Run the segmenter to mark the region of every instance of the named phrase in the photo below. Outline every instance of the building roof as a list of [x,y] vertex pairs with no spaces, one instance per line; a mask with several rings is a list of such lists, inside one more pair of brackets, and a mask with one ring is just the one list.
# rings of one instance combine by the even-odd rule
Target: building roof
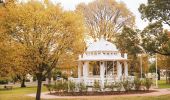
[[87,48],[87,52],[98,51],[118,51],[117,47],[115,47],[117,46],[112,43],[107,41],[102,37],[99,41],[93,43]]

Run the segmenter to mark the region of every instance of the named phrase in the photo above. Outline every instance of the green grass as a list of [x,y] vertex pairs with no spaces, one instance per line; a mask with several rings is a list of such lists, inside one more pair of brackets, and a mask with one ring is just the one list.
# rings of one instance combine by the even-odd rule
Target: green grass
[[[36,93],[36,87],[30,87],[22,88],[16,87],[18,88],[14,88],[11,90],[2,90],[2,89],[1,87],[0,94],[0,100],[34,100],[34,98],[26,96],[26,94],[35,93]],[[43,86],[42,91],[47,91],[45,87],[44,88]]]
[[158,88],[170,88],[170,84],[166,84],[166,81],[164,80],[159,80],[158,83]]
[[[35,98],[26,96],[26,94],[35,93],[36,91],[36,87],[29,87],[25,88],[15,88],[11,90],[2,90],[1,88],[0,93],[0,100],[35,100]],[[52,99],[55,100],[96,100],[94,99],[99,100],[169,100],[170,96],[170,95],[162,95],[164,96],[160,96],[144,97],[137,96],[135,97],[124,97],[120,96],[122,97],[118,96],[117,97],[113,96],[97,96],[93,97],[81,98],[69,99],[71,98],[67,99]],[[159,83],[160,88],[168,88],[170,87],[169,85],[165,85],[165,83],[164,85],[165,81],[158,81]],[[42,89],[43,92],[48,90],[44,87]]]

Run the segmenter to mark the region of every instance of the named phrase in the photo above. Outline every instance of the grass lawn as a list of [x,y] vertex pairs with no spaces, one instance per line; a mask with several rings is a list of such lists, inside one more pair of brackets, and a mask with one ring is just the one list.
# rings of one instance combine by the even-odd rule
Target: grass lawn
[[[26,88],[14,88],[11,90],[2,90],[1,88],[0,93],[0,100],[35,100],[35,98],[30,97],[26,96],[26,94],[35,93],[36,91],[36,87],[28,87]],[[116,100],[114,99],[119,100],[169,100],[170,96],[170,95],[164,95],[162,96],[145,97],[121,97],[107,96],[89,97],[81,99],[80,98],[74,99],[68,99],[71,100],[96,100],[94,99],[99,100]],[[170,88],[170,86],[169,85],[165,85],[164,82],[165,81],[159,81],[159,84],[160,88]],[[43,86],[42,91],[46,91],[48,90],[44,87]],[[69,100],[67,99],[52,99],[55,100]]]
[[170,88],[170,84],[166,84],[166,80],[158,80],[158,88]]
[[[1,88],[0,93],[0,100],[34,100],[34,98],[29,97],[25,96],[26,94],[35,93],[36,91],[36,87],[32,87],[22,88],[16,87],[18,88],[14,88],[11,90],[2,90]],[[45,87],[44,88],[43,86],[42,91],[47,91]]]

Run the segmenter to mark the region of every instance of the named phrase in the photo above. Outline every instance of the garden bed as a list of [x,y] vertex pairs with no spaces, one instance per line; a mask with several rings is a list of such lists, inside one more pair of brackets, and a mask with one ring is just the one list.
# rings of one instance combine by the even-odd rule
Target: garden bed
[[137,90],[134,90],[130,91],[126,92],[128,91],[111,91],[97,92],[92,91],[94,92],[59,92],[49,93],[50,95],[63,96],[96,96],[101,95],[99,96],[104,95],[124,95],[128,94],[126,95],[131,94],[142,94],[147,93],[156,92],[156,90],[152,90],[148,91],[143,90],[135,91]]

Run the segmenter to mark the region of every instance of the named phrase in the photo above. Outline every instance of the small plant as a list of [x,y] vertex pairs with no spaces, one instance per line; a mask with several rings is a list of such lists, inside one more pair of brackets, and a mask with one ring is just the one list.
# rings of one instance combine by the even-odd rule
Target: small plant
[[140,79],[139,78],[135,78],[134,80],[134,84],[135,90],[139,90],[141,86],[141,82],[142,83]]
[[130,81],[126,80],[122,82],[123,88],[124,86],[125,91],[130,91],[132,89],[133,85]]
[[117,88],[118,87],[114,84],[116,83],[111,83],[109,87],[111,90],[111,91],[115,91],[113,90]]
[[1,78],[0,76],[0,84],[8,84],[8,79],[4,78]]
[[60,90],[57,88],[57,83],[55,81],[55,83],[52,87],[55,92]]
[[49,89],[47,90],[51,89],[55,91],[56,92],[63,92],[68,90],[68,86],[67,82],[58,81],[56,82],[55,83],[55,84],[48,87]]
[[94,82],[94,86],[93,86],[95,90],[96,91],[100,91],[100,85],[98,80],[95,80]]
[[150,88],[152,84],[152,80],[148,78],[145,78],[144,84],[147,90],[149,91]]
[[122,86],[123,85],[119,82],[115,82],[111,84],[110,87],[110,88],[113,92],[115,88],[116,90],[119,91],[120,91]]
[[48,90],[50,93],[51,95],[51,91],[53,90],[53,85],[49,84],[50,85],[47,84],[45,85],[44,85]]
[[74,82],[70,81],[68,81],[69,86],[69,90],[70,92],[74,92],[76,88],[76,84]]
[[63,89],[63,85],[61,81],[57,81],[59,82],[55,82],[55,84],[53,86],[54,91],[61,92]]
[[68,91],[68,81],[67,83],[66,81],[62,83],[62,87],[63,91]]
[[112,86],[108,84],[107,79],[104,84],[104,88],[107,89],[105,88],[110,88]]
[[80,92],[87,91],[86,85],[82,82],[79,84],[79,90]]

